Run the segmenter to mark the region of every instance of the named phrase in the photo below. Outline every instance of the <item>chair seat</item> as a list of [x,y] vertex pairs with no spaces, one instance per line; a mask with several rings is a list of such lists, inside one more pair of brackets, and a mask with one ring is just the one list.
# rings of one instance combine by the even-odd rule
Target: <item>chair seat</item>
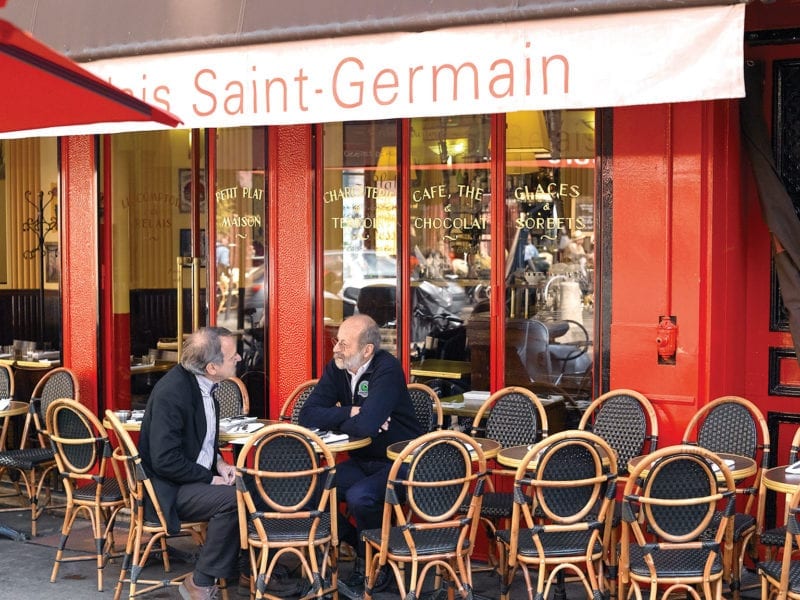
[[[547,557],[585,555],[592,531],[587,531],[561,532],[545,532],[540,535],[540,539]],[[538,557],[537,548],[531,536],[530,529],[520,529],[519,536],[519,547],[518,554],[527,557]],[[511,530],[501,530],[497,532],[497,537],[506,545],[510,544]],[[597,540],[592,550],[593,554],[603,553],[602,540]]]
[[[451,528],[424,530],[411,530],[411,535],[415,545],[417,555],[427,555],[456,552],[461,528]],[[389,538],[388,549],[391,554],[402,556],[411,556],[411,551],[400,528],[391,528]],[[382,539],[381,529],[370,529],[362,532],[362,536],[369,542],[379,545]],[[467,550],[469,546],[469,539],[465,537],[462,550]]]
[[[265,529],[269,540],[274,543],[287,542],[296,542],[308,539],[310,530],[313,523],[313,518],[288,518],[284,519],[266,518],[261,517],[261,521]],[[329,537],[331,532],[330,521],[330,515],[326,513],[321,516],[319,525],[316,531],[315,539],[320,540]],[[249,538],[258,540],[258,534],[253,524],[248,524]]]
[[[755,529],[756,525],[756,519],[751,515],[744,513],[735,513],[733,519],[733,539],[734,543],[740,541],[744,536],[748,532]],[[713,539],[722,515],[718,511],[714,516],[708,529],[702,535],[702,539]],[[780,544],[783,544],[783,539],[781,538]]]
[[10,450],[0,453],[0,468],[14,468],[22,470],[31,470],[36,467],[48,462],[54,462],[55,458],[53,448],[32,448],[24,449]]
[[[760,537],[760,544],[768,546],[783,546],[785,542],[786,528],[787,527],[783,526],[763,531]],[[793,547],[797,547],[793,540]]]
[[[123,498],[117,479],[111,479],[104,482],[102,489],[102,494],[100,498],[101,502],[112,502],[121,501]],[[73,493],[74,498],[78,500],[89,501],[93,502],[96,496],[96,492],[98,485],[95,481],[76,489]]]
[[[777,581],[781,580],[782,564],[780,561],[767,561],[759,563],[759,570]],[[789,591],[795,593],[800,593],[800,562],[794,561],[790,563],[789,584]]]
[[[660,578],[691,577],[702,577],[706,560],[711,550],[707,548],[667,550],[657,548],[652,551],[652,555],[656,570]],[[630,568],[631,572],[641,577],[650,577],[650,571],[644,560],[644,553],[642,547],[635,545],[630,545]],[[722,573],[722,565],[720,553],[717,553],[710,571],[712,575]]]

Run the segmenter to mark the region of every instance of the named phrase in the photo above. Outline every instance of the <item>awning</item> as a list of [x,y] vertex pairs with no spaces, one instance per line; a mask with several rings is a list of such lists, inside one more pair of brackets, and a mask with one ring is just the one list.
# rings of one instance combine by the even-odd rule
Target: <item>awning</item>
[[[8,21],[0,20],[0,79],[4,83],[0,101],[0,137],[17,137],[33,135],[30,130],[67,126],[78,126],[77,133],[87,124],[98,123],[156,122],[173,127],[181,123],[180,119],[166,111],[147,104],[89,72],[73,61],[41,43]],[[62,129],[56,129],[50,135],[63,134]],[[47,135],[46,131],[37,131],[36,135]]]
[[[652,104],[743,97],[744,87],[742,71],[745,4],[734,4],[494,23],[417,32],[400,32],[212,48],[101,60],[84,65],[101,78],[181,115],[188,127],[226,127],[362,120]],[[96,127],[95,131],[126,130]]]

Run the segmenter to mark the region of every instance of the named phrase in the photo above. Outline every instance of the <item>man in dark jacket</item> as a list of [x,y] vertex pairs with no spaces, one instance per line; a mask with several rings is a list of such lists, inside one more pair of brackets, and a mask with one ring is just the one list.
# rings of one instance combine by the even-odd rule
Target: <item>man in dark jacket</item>
[[[187,339],[182,350],[181,363],[173,368],[156,384],[149,398],[142,424],[139,445],[144,467],[152,480],[170,532],[177,533],[181,521],[208,521],[206,540],[200,552],[193,574],[186,578],[178,589],[185,600],[198,600],[216,597],[215,579],[238,577],[239,538],[237,504],[234,482],[235,468],[226,463],[218,452],[218,422],[219,408],[213,397],[212,388],[218,382],[235,375],[236,364],[240,359],[236,349],[236,341],[231,332],[224,328],[206,327],[198,330]],[[155,519],[151,509],[148,518]]]
[[[386,487],[391,463],[386,454],[389,444],[416,438],[424,432],[416,419],[401,365],[394,356],[380,348],[380,331],[375,321],[367,315],[359,314],[346,319],[339,328],[332,361],[327,365],[321,378],[301,410],[298,421],[304,426],[344,432],[353,437],[371,437],[371,445],[350,452],[348,460],[338,464],[336,476],[338,497],[345,501],[355,523],[355,529],[346,518],[340,518],[339,537],[356,548],[357,559],[353,577],[346,582],[340,581],[339,592],[349,598],[360,598],[363,582],[363,558],[366,552],[359,533],[366,529],[380,528]],[[388,572],[384,571],[373,589],[377,591],[388,583]]]

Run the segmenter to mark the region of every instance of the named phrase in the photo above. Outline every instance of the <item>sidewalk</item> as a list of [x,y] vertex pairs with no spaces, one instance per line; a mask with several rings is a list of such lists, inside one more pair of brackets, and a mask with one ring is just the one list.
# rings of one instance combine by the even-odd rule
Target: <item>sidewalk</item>
[[[104,592],[98,592],[96,588],[96,567],[94,561],[62,563],[56,583],[49,583],[63,518],[63,510],[45,510],[38,523],[39,534],[34,540],[18,541],[0,537],[0,588],[3,592],[2,596],[19,600],[41,600],[47,598],[90,600],[112,600],[119,573],[121,558],[107,563],[104,575]],[[80,554],[72,549],[89,552],[93,546],[88,521],[77,522],[69,539],[67,554]],[[473,576],[476,598],[499,598],[500,585],[496,576],[480,571]],[[0,523],[21,532],[30,533],[30,511],[21,509],[17,511],[0,513]],[[514,600],[526,597],[523,577],[518,573],[509,596]],[[179,599],[180,595],[175,587],[154,591],[144,598]],[[127,531],[127,520],[119,523],[115,531],[116,546],[121,552],[124,548]],[[566,600],[586,598],[582,588],[575,584],[568,584]],[[191,554],[196,550],[191,540],[171,539],[170,544]],[[399,594],[394,583],[387,591],[375,595],[375,600],[398,600]],[[230,600],[248,598],[247,590],[239,589],[236,581],[228,592]],[[291,595],[295,581],[282,581],[280,595],[288,599],[298,597]],[[173,575],[192,571],[192,564],[173,561]],[[352,562],[340,562],[340,576],[347,577],[352,567]],[[746,599],[758,599],[761,591],[753,588],[742,595]],[[162,578],[163,568],[154,560],[152,568],[155,577]],[[745,584],[757,583],[757,577],[750,572],[746,577]],[[126,586],[122,598],[128,598]]]

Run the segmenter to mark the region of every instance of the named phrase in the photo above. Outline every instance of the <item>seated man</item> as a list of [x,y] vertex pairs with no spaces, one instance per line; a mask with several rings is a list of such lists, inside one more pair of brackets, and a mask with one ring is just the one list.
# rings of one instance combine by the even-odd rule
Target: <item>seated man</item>
[[[361,314],[347,318],[339,327],[333,359],[326,367],[322,376],[301,410],[298,421],[304,426],[344,432],[354,437],[372,437],[372,443],[367,447],[350,452],[348,459],[337,466],[337,497],[344,501],[355,521],[355,527],[343,516],[339,520],[339,537],[353,546],[357,555],[352,577],[339,583],[339,593],[350,599],[361,598],[363,593],[365,546],[359,535],[362,530],[380,528],[388,474],[392,463],[386,456],[387,447],[392,443],[416,438],[423,433],[415,415],[406,385],[405,375],[399,362],[391,353],[380,349],[380,329],[371,317]],[[374,591],[386,588],[390,574],[384,569],[375,584]]]
[[[233,335],[225,328],[205,327],[190,335],[183,348],[180,364],[175,366],[155,385],[147,404],[138,444],[144,467],[154,484],[155,490],[164,511],[170,533],[179,531],[179,521],[208,521],[206,540],[199,553],[194,572],[182,582],[179,591],[184,600],[198,600],[216,597],[215,578],[238,578],[239,530],[234,467],[226,463],[218,452],[218,421],[219,408],[213,397],[212,388],[218,382],[235,375],[236,365],[240,360]],[[155,521],[155,514],[146,517]]]

